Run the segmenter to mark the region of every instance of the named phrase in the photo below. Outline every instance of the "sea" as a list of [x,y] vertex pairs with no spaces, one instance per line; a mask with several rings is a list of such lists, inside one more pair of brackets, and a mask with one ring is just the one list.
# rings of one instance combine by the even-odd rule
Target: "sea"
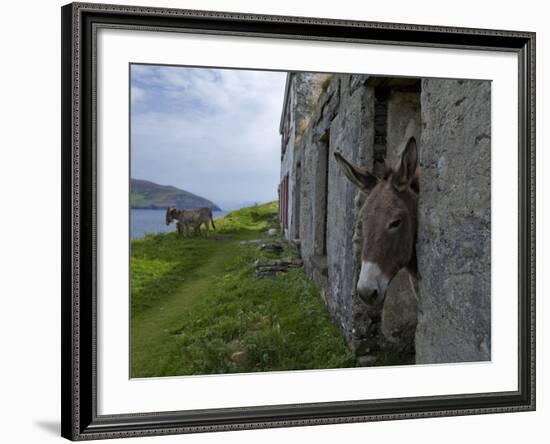
[[[174,224],[167,226],[165,222],[166,209],[131,209],[130,219],[131,231],[131,238],[136,239],[150,233],[162,233],[174,231],[176,230],[176,225]],[[226,215],[230,211],[214,211],[213,214],[214,220]]]

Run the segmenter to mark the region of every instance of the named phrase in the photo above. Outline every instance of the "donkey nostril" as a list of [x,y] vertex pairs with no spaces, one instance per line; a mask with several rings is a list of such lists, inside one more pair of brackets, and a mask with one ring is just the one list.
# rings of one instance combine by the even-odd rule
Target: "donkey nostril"
[[368,292],[366,296],[367,301],[370,303],[374,302],[377,298],[378,294],[377,290],[373,290],[369,292]]
[[368,289],[359,287],[358,289],[358,293],[363,302],[368,305],[372,305],[376,302],[378,295],[378,291],[374,289]]

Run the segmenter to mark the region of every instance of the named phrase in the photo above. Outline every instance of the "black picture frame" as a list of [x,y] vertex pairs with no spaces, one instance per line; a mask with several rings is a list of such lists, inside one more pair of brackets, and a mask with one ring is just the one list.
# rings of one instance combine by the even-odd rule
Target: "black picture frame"
[[[62,116],[62,330],[62,436],[72,440],[111,438],[276,427],[524,411],[535,410],[535,33],[526,32],[339,20],[315,18],[272,16],[96,4],[74,3],[62,7],[61,64]],[[518,195],[519,199],[518,340],[518,391],[445,396],[434,396],[380,400],[350,401],[186,411],[156,412],[102,416],[97,414],[97,400],[95,362],[96,342],[96,252],[95,225],[96,221],[95,104],[94,60],[96,31],[98,27],[207,33],[330,41],[506,51],[517,53],[519,70],[519,131],[518,148],[519,170]]]

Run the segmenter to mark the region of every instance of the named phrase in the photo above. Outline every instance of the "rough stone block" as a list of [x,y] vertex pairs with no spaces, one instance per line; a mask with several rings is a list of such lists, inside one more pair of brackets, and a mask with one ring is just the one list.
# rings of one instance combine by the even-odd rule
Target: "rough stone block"
[[489,81],[423,79],[421,100],[423,125],[420,148],[420,184],[418,254],[421,279],[419,283],[419,315],[416,336],[416,363],[456,362],[489,360],[491,356],[491,127],[491,86]]

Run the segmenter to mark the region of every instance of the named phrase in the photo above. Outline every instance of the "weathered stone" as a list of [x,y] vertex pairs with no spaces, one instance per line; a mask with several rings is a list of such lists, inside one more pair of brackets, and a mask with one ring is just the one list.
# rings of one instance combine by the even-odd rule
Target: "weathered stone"
[[303,262],[299,259],[284,259],[280,260],[276,260],[268,261],[257,260],[255,263],[255,275],[257,279],[261,279],[269,277],[273,277],[278,275],[281,273],[289,271],[290,269],[297,268],[303,266]]
[[382,315],[381,331],[387,341],[392,348],[398,351],[414,352],[415,346],[415,333],[417,322],[417,299],[410,281],[408,272],[402,269],[394,278],[387,292]]
[[417,129],[415,136],[417,141],[420,141],[421,118],[420,107],[420,94],[416,92],[396,90],[389,94],[387,102],[387,137],[386,166],[390,167],[394,167],[399,159],[402,151],[406,142],[404,138],[409,123],[412,119]]
[[262,243],[259,248],[260,250],[265,251],[269,251],[277,253],[279,253],[283,251],[283,247],[281,243],[275,242],[270,242],[266,243]]
[[416,336],[416,362],[423,363],[479,361],[491,359],[491,320],[490,316],[491,272],[491,115],[491,86],[489,81],[422,79],[422,127],[420,162],[421,168],[419,213],[418,254],[421,279],[419,283],[419,315]]
[[237,364],[241,364],[247,361],[248,355],[246,351],[238,351],[231,354],[230,359]]
[[[355,205],[356,195],[360,193],[354,185],[344,177],[334,158],[334,153],[339,152],[351,161],[364,166],[370,166],[373,133],[372,124],[373,103],[372,99],[373,93],[372,89],[366,88],[357,89],[353,94],[349,96],[349,86],[341,87],[339,112],[332,122],[330,129],[328,181],[328,194],[326,198],[327,214],[327,224],[326,243],[329,289],[327,299],[330,311],[345,334],[350,340],[355,324],[353,320],[354,311],[358,310],[365,311],[364,305],[354,303],[355,287],[360,266],[357,253],[353,246],[353,241],[358,210]],[[341,79],[341,85],[349,85],[349,79]]]
[[[317,105],[320,118],[311,122],[294,154],[300,165],[300,197],[295,196],[299,201],[299,229],[300,253],[304,261],[306,273],[314,279],[325,294],[325,300],[335,321],[349,340],[364,342],[373,350],[380,348],[380,325],[372,325],[364,304],[355,294],[355,285],[358,277],[362,244],[361,228],[358,214],[364,200],[364,195],[344,177],[334,159],[334,152],[339,152],[352,162],[368,168],[373,167],[374,119],[374,88],[365,86],[368,76],[334,75],[327,89],[332,95],[325,94],[320,97]],[[402,346],[401,342],[410,345],[414,343],[414,326],[416,322],[416,314],[411,308],[411,295],[407,286],[391,284],[388,295],[389,301],[384,332],[394,332],[390,339]],[[407,332],[407,338],[397,338],[398,332]],[[396,294],[401,291],[408,291],[408,296]],[[330,120],[323,115],[330,109]],[[357,355],[363,354],[361,350],[355,350]]]
[[276,236],[278,234],[278,230],[274,228],[271,228],[267,231],[267,235],[271,237]]
[[274,260],[255,260],[255,267],[298,267],[302,265],[302,261],[299,259],[278,259]]
[[260,245],[264,243],[265,243],[265,239],[254,239],[252,240],[240,241],[239,244],[241,246],[256,245]]
[[[417,362],[460,362],[490,355],[489,315],[490,227],[490,84],[486,82],[427,79],[392,79],[359,75],[336,74],[324,79],[317,100],[310,103],[307,126],[301,128],[300,137],[290,140],[293,155],[283,154],[282,175],[289,174],[289,226],[284,235],[298,245],[306,273],[317,283],[334,321],[340,328],[357,356],[375,356],[388,349],[388,356],[407,355],[407,363],[417,347]],[[336,150],[353,163],[382,175],[385,164],[392,167],[399,158],[406,130],[412,119],[417,129],[414,134],[420,146],[421,184],[419,218],[418,251],[421,279],[418,295],[413,292],[406,271],[399,272],[389,287],[381,320],[369,318],[365,304],[357,297],[355,288],[361,263],[362,229],[358,215],[365,196],[344,177],[333,157]]]
[[295,248],[294,244],[284,239],[281,238],[272,240],[260,239],[255,239],[238,242],[240,246],[257,246],[261,250],[281,251],[287,246]]
[[360,366],[371,366],[375,365],[377,361],[377,357],[374,355],[365,355],[363,356],[358,356],[357,360]]
[[350,76],[349,84],[350,92],[352,93],[358,88],[365,85],[367,81],[370,76],[368,75],[354,75]]
[[[326,74],[322,74],[302,72],[298,72],[294,74],[296,83],[295,94],[295,108],[297,125],[298,129],[301,126],[305,127],[309,121],[311,113],[311,109],[317,102],[320,96],[323,92],[324,81],[330,76]],[[301,123],[305,121],[305,125]]]
[[352,349],[355,355],[358,356],[363,356],[371,352],[371,347],[368,341],[364,340],[365,339],[361,340],[354,339],[352,342]]
[[[295,202],[301,191],[295,185],[300,182],[299,172],[296,167],[299,162],[295,157],[296,148],[302,139],[311,119],[311,115],[320,96],[323,92],[323,84],[330,76],[326,74],[299,72],[289,73],[287,89],[288,95],[285,105],[285,118],[281,123],[281,129],[285,135],[282,142],[281,179],[288,173],[288,193],[290,202]],[[298,225],[296,218],[300,216],[294,211],[299,207],[295,205],[288,205],[287,214],[290,227],[283,227],[284,234],[289,238],[297,237],[297,230],[288,229]]]
[[243,241],[240,241],[239,244],[241,246],[255,246],[259,248],[263,245],[269,243],[275,243],[279,241],[280,240],[272,240],[274,241],[264,239],[255,239]]

